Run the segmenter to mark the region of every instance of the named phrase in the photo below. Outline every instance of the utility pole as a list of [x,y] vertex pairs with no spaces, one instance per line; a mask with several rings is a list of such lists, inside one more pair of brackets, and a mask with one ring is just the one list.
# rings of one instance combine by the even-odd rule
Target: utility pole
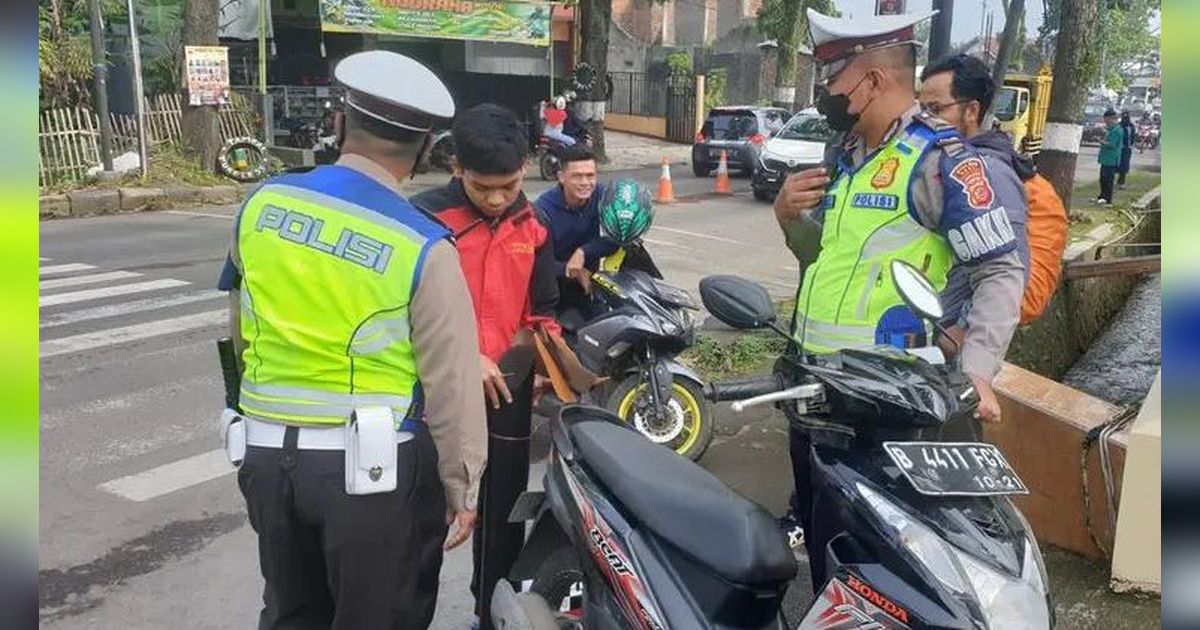
[[137,28],[137,21],[134,0],[127,0],[132,65],[133,73],[133,83],[138,139],[139,165],[142,177],[148,176],[148,160],[147,141],[145,129],[145,117],[144,88],[140,52],[140,43]]
[[1081,118],[1087,97],[1088,78],[1077,70],[1088,66],[1088,57],[1094,52],[1100,0],[1062,0],[1059,30],[1057,35],[1054,73],[1048,117],[1042,149],[1037,159],[1039,169],[1053,184],[1064,205],[1069,208],[1082,132]]
[[92,48],[93,70],[93,97],[100,128],[100,158],[104,173],[113,172],[112,149],[112,140],[113,132],[109,112],[107,94],[107,64],[100,4],[99,0],[90,0],[90,35]]
[[933,6],[938,12],[932,19],[928,58],[931,63],[948,55],[950,50],[950,42],[953,18],[953,10],[954,0],[933,0]]

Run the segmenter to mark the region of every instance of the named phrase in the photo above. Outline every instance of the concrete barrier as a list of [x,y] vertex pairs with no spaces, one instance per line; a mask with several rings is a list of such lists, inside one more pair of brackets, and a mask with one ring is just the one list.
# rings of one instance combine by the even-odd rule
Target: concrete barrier
[[[1106,490],[1097,446],[1093,445],[1087,456],[1087,492],[1090,498],[1090,532],[1085,515],[1084,482],[1081,463],[1082,446],[1087,433],[1115,417],[1121,409],[1104,401],[1014,365],[1006,363],[994,383],[1002,408],[1003,423],[985,426],[985,439],[998,446],[1029,488],[1031,494],[1015,498],[1014,502],[1029,521],[1039,541],[1090,557],[1100,558],[1106,555],[1093,538],[1093,533],[1107,549],[1112,549],[1113,533],[1109,525]],[[1119,489],[1124,469],[1128,431],[1114,434],[1109,441],[1113,476]],[[1119,491],[1113,501],[1119,501]]]
[[1120,592],[1132,590],[1157,593],[1161,592],[1161,388],[1161,370],[1131,429],[1121,494],[1125,497],[1118,518],[1112,565],[1112,588]]

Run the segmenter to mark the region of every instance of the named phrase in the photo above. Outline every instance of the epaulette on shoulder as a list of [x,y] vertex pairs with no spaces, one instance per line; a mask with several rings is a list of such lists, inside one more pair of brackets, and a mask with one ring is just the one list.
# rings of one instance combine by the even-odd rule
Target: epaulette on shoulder
[[967,147],[961,135],[953,125],[923,109],[914,116],[914,120],[933,131],[935,144],[952,158],[957,158],[967,153]]

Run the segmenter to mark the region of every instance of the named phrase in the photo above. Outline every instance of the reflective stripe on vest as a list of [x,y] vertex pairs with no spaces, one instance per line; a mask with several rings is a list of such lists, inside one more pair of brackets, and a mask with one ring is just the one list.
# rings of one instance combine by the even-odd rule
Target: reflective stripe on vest
[[[239,216],[237,241],[242,267],[242,333],[246,343],[240,403],[247,416],[292,424],[344,424],[357,406],[389,406],[399,423],[410,414],[420,379],[410,337],[409,305],[428,244],[446,233],[392,192],[382,193],[378,183],[344,167],[319,167],[304,175],[285,178],[285,183],[267,183],[248,199]],[[366,208],[363,204],[394,203],[393,216],[410,217],[413,224]],[[337,191],[337,198],[305,186]]]
[[909,190],[923,156],[938,149],[931,129],[915,121],[881,148],[856,171],[846,167],[826,192],[831,204],[825,212],[820,253],[816,261],[807,268],[797,298],[793,329],[794,340],[803,344],[805,352],[820,353],[875,345],[882,332],[878,328],[885,311],[904,304],[891,281],[890,261],[903,260],[921,268],[940,291],[953,260],[952,251],[941,236],[918,223],[909,212]]

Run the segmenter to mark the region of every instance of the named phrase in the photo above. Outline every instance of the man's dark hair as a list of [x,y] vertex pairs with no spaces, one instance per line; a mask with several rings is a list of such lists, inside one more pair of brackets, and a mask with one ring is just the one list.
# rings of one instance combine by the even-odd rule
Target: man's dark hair
[[977,122],[981,124],[986,113],[995,97],[996,87],[988,67],[982,60],[968,54],[958,54],[938,61],[931,65],[925,67],[921,77],[922,82],[935,75],[945,72],[952,72],[951,93],[955,100],[974,100],[980,102],[980,111]]
[[591,160],[595,160],[594,152],[587,146],[580,144],[562,147],[558,153],[560,162],[564,166],[573,162],[578,162]]
[[452,128],[452,132],[457,160],[463,169],[483,175],[504,175],[517,172],[524,166],[529,148],[523,125],[512,111],[499,105],[486,103],[465,110],[457,116]]
[[376,118],[366,114],[352,107],[346,107],[344,114],[345,131],[348,138],[352,138],[360,134],[391,143],[388,152],[397,157],[402,157],[415,160],[425,138],[427,134],[403,129],[386,123]]

